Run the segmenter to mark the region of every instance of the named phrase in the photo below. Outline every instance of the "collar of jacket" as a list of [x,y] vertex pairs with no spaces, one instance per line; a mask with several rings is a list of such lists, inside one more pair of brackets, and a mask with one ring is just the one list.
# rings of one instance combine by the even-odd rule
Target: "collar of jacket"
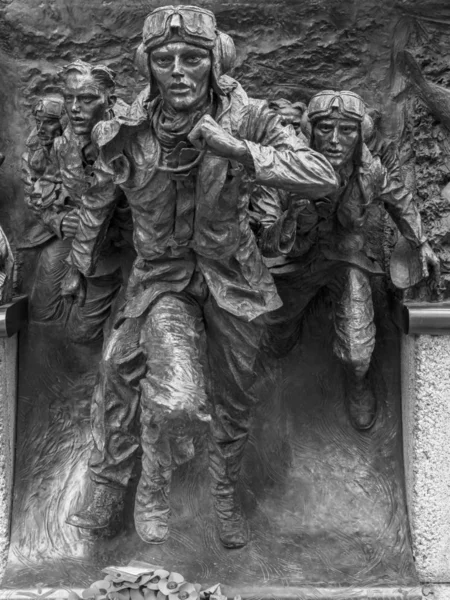
[[363,144],[362,151],[362,157],[361,164],[359,168],[359,172],[365,174],[366,174],[370,172],[374,161],[374,158],[370,151],[366,145],[367,144]]
[[[157,101],[157,99],[150,100],[150,86],[147,86],[137,97],[127,111],[115,116],[110,121],[102,121],[95,126],[92,133],[92,139],[99,148],[104,147],[121,134],[127,132],[131,133],[133,130],[137,130],[143,126],[147,126]],[[225,116],[229,111],[230,104],[235,98],[239,107],[248,102],[248,98],[246,93],[237,81],[226,75],[220,77],[220,87],[224,92],[224,96],[219,96],[218,109],[218,117]],[[219,117],[218,122],[222,121]]]
[[79,151],[81,157],[81,152],[84,147],[88,145],[91,141],[89,136],[79,136],[75,134],[70,124],[70,122],[62,133],[61,137],[69,144],[76,147]]

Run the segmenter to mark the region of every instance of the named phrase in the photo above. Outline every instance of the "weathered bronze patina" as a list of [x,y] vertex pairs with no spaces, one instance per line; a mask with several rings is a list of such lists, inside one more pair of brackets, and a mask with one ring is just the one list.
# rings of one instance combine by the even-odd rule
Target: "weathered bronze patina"
[[126,207],[118,206],[119,226],[114,222],[102,247],[102,256],[95,274],[86,281],[85,297],[77,305],[67,301],[61,293],[61,282],[71,269],[67,259],[78,224],[81,198],[90,185],[91,171],[96,152],[90,140],[91,131],[95,124],[106,118],[115,101],[114,90],[115,85],[113,72],[103,65],[93,66],[78,60],[64,68],[64,98],[53,96],[42,97],[36,104],[33,110],[36,127],[27,141],[28,150],[23,157],[23,178],[26,202],[37,218],[21,245],[22,248],[39,247],[40,253],[30,300],[32,321],[39,323],[66,322],[67,331],[72,340],[79,343],[89,343],[101,337],[104,324],[110,313],[112,303],[120,288],[122,280],[119,264],[118,253],[114,246],[114,240],[121,225],[128,218]]
[[210,406],[212,402],[210,463],[220,539],[227,548],[245,546],[249,536],[236,494],[236,484],[249,431],[252,396],[248,393],[255,380],[255,363],[263,326],[262,316],[281,304],[270,273],[264,265],[249,226],[248,195],[239,187],[246,171],[259,183],[298,192],[304,197],[318,198],[336,189],[336,177],[328,162],[285,129],[264,102],[250,99],[239,84],[225,74],[234,60],[234,46],[230,37],[218,31],[213,13],[197,7],[169,6],[154,10],[144,22],[143,47],[148,56],[150,84],[131,107],[130,115],[99,124],[92,135],[101,150],[95,169],[96,181],[87,194],[71,254],[72,265],[79,270],[78,288],[70,281],[70,292],[78,293],[84,277],[94,273],[103,232],[114,209],[116,184],[124,190],[133,212],[135,245],[137,254],[127,290],[127,300],[105,349],[93,401],[94,450],[89,461],[93,486],[91,502],[69,518],[69,523],[85,529],[114,532],[118,524],[139,441],[133,431],[139,405],[141,413],[142,470],[135,501],[135,527],[141,538],[150,543],[162,543],[168,535],[169,495],[173,468],[193,457],[192,422],[210,420]]
[[[158,7],[160,3],[73,0],[70,4],[15,1],[0,7],[3,43],[0,55],[2,144],[9,158],[2,172],[0,222],[18,255],[13,279],[17,292],[32,295],[32,321],[20,330],[15,481],[9,561],[0,597],[75,597],[109,565],[123,566],[136,559],[149,563],[139,582],[114,577],[113,585],[94,585],[84,594],[107,598],[170,593],[170,600],[192,595],[168,574],[182,573],[205,590],[219,580],[227,597],[420,599],[405,507],[402,453],[399,332],[389,315],[393,297],[422,277],[423,259],[429,263],[416,211],[404,191],[403,178],[421,210],[424,230],[448,277],[448,215],[445,191],[433,201],[448,182],[448,145],[431,88],[419,80],[401,49],[408,48],[427,81],[439,83],[442,102],[449,80],[443,37],[430,55],[414,37],[412,2],[317,0],[220,3],[204,0],[201,7]],[[13,302],[2,305],[2,335],[15,334],[22,319]],[[138,255],[128,286],[126,277],[132,231]],[[409,305],[411,331],[423,317],[422,306]],[[25,190],[18,179],[20,156],[25,151]],[[431,277],[406,294],[429,293]],[[392,255],[398,229],[388,214],[394,212],[403,237]],[[405,247],[416,259],[404,269]]]
[[335,337],[334,352],[345,366],[347,374],[347,407],[351,422],[357,429],[366,430],[373,426],[376,415],[376,400],[367,377],[375,342],[375,330],[370,277],[384,274],[368,239],[371,212],[381,201],[401,233],[417,251],[424,279],[429,276],[429,265],[439,274],[439,261],[431,249],[423,232],[420,216],[411,193],[404,187],[397,161],[390,161],[390,169],[383,165],[379,156],[373,157],[364,142],[373,136],[373,124],[361,97],[352,92],[327,90],[316,94],[311,100],[303,117],[303,133],[309,137],[311,147],[323,154],[333,166],[341,184],[338,190],[319,199],[303,203],[293,200],[285,213],[278,195],[274,194],[260,203],[262,210],[261,248],[268,255],[284,253],[285,259],[273,266],[272,270],[284,306],[268,316],[271,326],[270,344],[281,354],[290,350],[297,341],[301,322],[308,306],[322,290],[326,289],[332,300]]

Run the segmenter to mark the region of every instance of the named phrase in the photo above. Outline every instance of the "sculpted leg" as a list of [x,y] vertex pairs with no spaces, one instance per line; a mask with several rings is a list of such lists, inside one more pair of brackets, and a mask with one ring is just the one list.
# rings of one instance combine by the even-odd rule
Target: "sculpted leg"
[[91,410],[91,422],[94,445],[89,462],[92,484],[92,496],[86,505],[78,512],[70,516],[67,521],[71,525],[95,531],[104,536],[113,536],[121,528],[124,497],[134,464],[135,453],[139,446],[136,429],[136,417],[139,401],[139,382],[145,371],[145,359],[139,344],[139,336],[140,328],[138,319],[127,319],[118,329],[113,331],[104,348],[98,380],[94,392]]
[[213,403],[213,416],[210,446],[210,472],[212,480],[212,491],[218,522],[219,535],[223,545],[228,548],[240,548],[248,542],[249,532],[237,494],[237,485],[241,468],[242,459],[248,438],[250,423],[251,409],[254,402],[251,389],[256,377],[255,364],[263,329],[261,322],[258,318],[250,322],[244,321],[220,309],[211,298],[205,308],[208,337],[208,355],[211,375],[210,388],[211,399]]
[[349,267],[344,270],[342,295],[335,305],[335,313],[334,318],[336,335],[334,349],[336,354],[345,365],[347,370],[347,387],[346,398],[350,419],[354,427],[361,430],[368,429],[373,425],[376,415],[376,400],[367,380],[367,375],[375,343],[375,326],[373,322],[373,312],[372,293],[368,275],[359,269]]
[[173,468],[195,456],[192,438],[193,430],[201,420],[210,420],[206,410],[206,395],[204,379],[205,355],[205,336],[202,310],[199,304],[188,296],[164,295],[157,300],[150,310],[141,334],[141,343],[147,355],[147,371],[145,379],[141,383],[142,392],[141,401],[141,442],[143,451],[142,472],[137,491],[135,505],[135,526],[140,538],[149,543],[162,543],[168,536],[170,511],[169,496]]
[[87,293],[85,305],[81,308],[75,303],[73,303],[70,310],[70,315],[67,324],[67,332],[69,337],[73,342],[81,344],[92,342],[101,338],[103,334],[104,325],[110,314],[112,305],[119,291],[122,284],[122,278],[120,268],[113,273],[99,277],[91,277],[87,278]]
[[46,243],[39,256],[34,282],[30,298],[30,321],[38,323],[47,323],[55,321],[62,321],[65,316],[67,308],[67,304],[65,300],[61,295],[61,283],[68,270],[68,266],[66,259],[70,251],[71,245],[71,239],[66,239],[62,240],[55,238]]

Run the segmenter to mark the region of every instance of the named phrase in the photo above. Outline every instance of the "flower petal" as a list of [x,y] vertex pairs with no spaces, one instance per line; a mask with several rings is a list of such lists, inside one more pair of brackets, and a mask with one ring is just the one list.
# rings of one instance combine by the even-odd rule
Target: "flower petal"
[[104,580],[96,581],[95,583],[91,584],[91,588],[93,589],[97,589],[100,594],[105,594],[110,590],[112,590],[113,586],[112,582],[105,579]]
[[157,586],[158,590],[164,594],[166,596],[170,593],[170,589],[169,591],[168,586],[169,582],[168,579],[162,579],[158,582]]
[[[162,584],[163,586],[163,583],[168,581],[167,577],[162,577],[155,572],[155,573],[152,579],[146,583],[146,587],[150,589],[156,590],[160,589],[160,583],[163,582]],[[158,571],[161,573],[169,573],[166,571]]]
[[130,592],[130,600],[143,600],[143,595],[139,589],[131,589]]
[[187,583],[182,584],[178,592],[178,596],[179,600],[196,600],[200,598],[199,593],[194,585],[191,583],[185,582]]

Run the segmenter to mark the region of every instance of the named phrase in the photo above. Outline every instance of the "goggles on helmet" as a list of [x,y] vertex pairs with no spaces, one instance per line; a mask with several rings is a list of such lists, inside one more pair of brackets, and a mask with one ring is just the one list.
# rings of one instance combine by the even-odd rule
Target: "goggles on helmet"
[[64,112],[64,104],[62,99],[54,98],[43,98],[38,100],[34,106],[32,111],[34,116],[40,115],[52,118],[59,119],[63,116]]
[[366,112],[365,103],[359,95],[349,91],[342,91],[326,90],[315,95],[311,100],[308,106],[308,116],[311,122],[328,117],[332,114],[333,110],[335,110],[344,117],[362,122]]
[[149,14],[145,21],[143,31],[143,42],[146,52],[150,52],[154,48],[168,42],[174,38],[187,43],[191,43],[209,49],[213,48],[217,37],[216,22],[214,14],[208,10],[193,6],[165,6],[156,9]]

